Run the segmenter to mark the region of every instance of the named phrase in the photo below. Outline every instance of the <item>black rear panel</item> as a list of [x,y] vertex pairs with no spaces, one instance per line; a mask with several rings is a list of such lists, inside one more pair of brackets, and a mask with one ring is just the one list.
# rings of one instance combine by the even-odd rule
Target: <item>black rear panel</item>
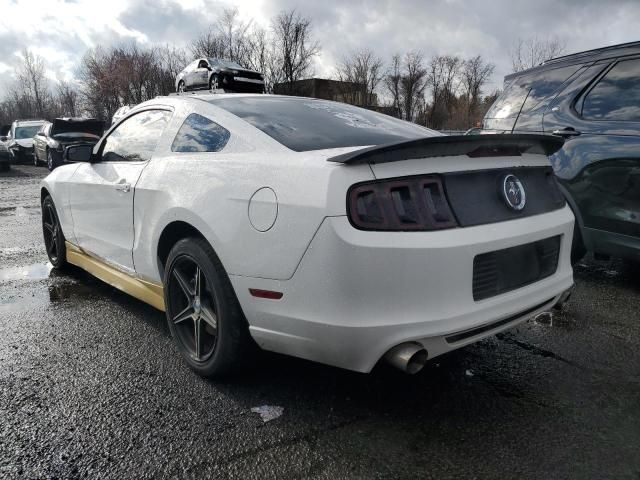
[[[458,173],[448,173],[443,175],[443,181],[450,205],[461,227],[479,225],[498,222],[546,213],[564,207],[565,200],[559,189],[551,167],[518,167],[520,168],[497,169]],[[502,182],[509,173],[515,175],[521,182],[526,194],[526,202],[524,208],[519,211],[510,208],[501,194]]]
[[477,255],[474,259],[473,276],[473,299],[478,301],[520,288],[553,275],[557,269],[560,247],[560,235],[550,238],[518,246]]

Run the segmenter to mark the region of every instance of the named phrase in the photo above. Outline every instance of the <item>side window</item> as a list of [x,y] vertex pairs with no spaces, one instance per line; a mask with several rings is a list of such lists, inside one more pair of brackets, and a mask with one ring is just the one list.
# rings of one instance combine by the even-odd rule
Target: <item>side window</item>
[[102,149],[102,159],[107,162],[120,161],[145,161],[151,158],[163,131],[171,116],[170,112],[162,110],[151,110],[141,112],[129,118],[119,125],[107,138]]
[[206,60],[200,60],[198,64],[198,68],[207,68],[208,64],[207,64]]
[[586,94],[582,106],[582,115],[584,119],[593,120],[624,121],[640,122],[640,59],[619,62]]
[[227,143],[230,137],[230,132],[221,126],[206,117],[196,114],[190,114],[185,120],[176,135],[171,148],[172,152],[217,152],[223,149]]

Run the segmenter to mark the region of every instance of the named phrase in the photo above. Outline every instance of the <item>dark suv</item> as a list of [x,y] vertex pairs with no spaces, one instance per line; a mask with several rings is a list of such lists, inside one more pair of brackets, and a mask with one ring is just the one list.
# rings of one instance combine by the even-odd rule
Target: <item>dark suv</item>
[[577,219],[572,258],[575,264],[588,249],[598,255],[611,255],[638,260],[640,256],[640,41],[573,54],[549,60],[537,67],[507,76],[504,80],[504,91],[484,117],[483,129],[493,131],[519,133],[552,133],[566,138],[564,147],[550,158],[562,189]]

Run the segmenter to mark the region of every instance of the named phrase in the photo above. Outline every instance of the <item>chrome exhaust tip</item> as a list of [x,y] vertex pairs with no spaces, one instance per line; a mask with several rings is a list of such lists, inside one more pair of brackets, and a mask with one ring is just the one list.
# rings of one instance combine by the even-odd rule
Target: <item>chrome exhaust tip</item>
[[389,350],[384,356],[384,359],[393,366],[409,374],[414,374],[420,371],[424,366],[428,359],[428,353],[419,343],[407,342],[398,345]]

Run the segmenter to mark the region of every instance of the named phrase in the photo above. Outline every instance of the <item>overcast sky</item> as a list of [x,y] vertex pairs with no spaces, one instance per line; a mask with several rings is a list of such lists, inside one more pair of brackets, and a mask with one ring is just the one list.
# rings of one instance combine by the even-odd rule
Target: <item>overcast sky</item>
[[316,76],[331,76],[333,66],[347,51],[370,47],[386,61],[394,53],[420,49],[427,58],[434,54],[454,54],[464,57],[481,55],[497,66],[489,89],[501,86],[503,76],[510,71],[509,49],[518,38],[554,36],[566,43],[568,52],[576,51],[640,39],[640,0],[487,0],[483,1],[461,0],[235,0],[0,0],[0,89],[10,82],[19,50],[27,46],[46,59],[49,77],[54,81],[72,78],[79,59],[87,49],[99,45],[106,46],[135,41],[143,45],[170,43],[183,46],[214,22],[222,8],[235,5],[243,18],[267,26],[271,18],[283,9],[295,8],[312,21],[314,37],[321,43],[322,51],[316,62]]

